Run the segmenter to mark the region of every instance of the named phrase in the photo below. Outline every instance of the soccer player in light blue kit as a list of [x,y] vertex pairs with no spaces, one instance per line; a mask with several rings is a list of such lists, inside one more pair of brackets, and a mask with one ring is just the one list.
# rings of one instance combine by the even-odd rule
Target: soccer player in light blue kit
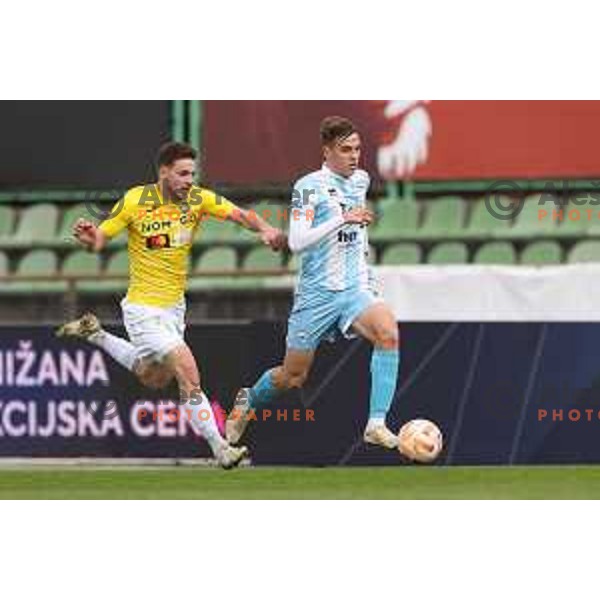
[[229,443],[238,443],[248,425],[248,412],[265,407],[277,395],[289,389],[303,387],[319,343],[333,334],[340,333],[349,337],[355,333],[372,343],[370,404],[368,421],[364,434],[364,441],[393,450],[398,447],[398,437],[386,427],[386,416],[393,401],[399,369],[399,332],[393,313],[373,289],[373,278],[367,262],[368,248],[367,226],[371,224],[373,216],[366,206],[366,197],[370,182],[369,174],[358,168],[361,151],[361,138],[350,120],[340,117],[328,117],[321,123],[321,139],[324,156],[323,168],[301,178],[294,187],[288,244],[292,252],[300,254],[302,261],[293,307],[288,324],[287,349],[283,364],[264,373],[253,387],[241,389],[226,424],[226,435]]

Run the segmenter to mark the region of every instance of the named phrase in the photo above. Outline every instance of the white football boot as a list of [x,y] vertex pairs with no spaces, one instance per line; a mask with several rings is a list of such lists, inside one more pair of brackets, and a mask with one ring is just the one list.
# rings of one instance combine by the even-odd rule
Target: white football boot
[[242,437],[248,425],[248,421],[247,416],[251,409],[249,401],[250,392],[250,388],[241,388],[237,395],[232,409],[227,418],[225,426],[225,434],[227,441],[231,444],[237,444]]
[[239,464],[244,458],[248,456],[248,450],[246,446],[236,447],[224,443],[219,450],[215,453],[215,457],[219,466],[226,470],[229,470],[239,465]]
[[383,447],[390,450],[398,448],[399,441],[398,436],[393,433],[383,424],[376,424],[368,423],[363,438],[366,443]]

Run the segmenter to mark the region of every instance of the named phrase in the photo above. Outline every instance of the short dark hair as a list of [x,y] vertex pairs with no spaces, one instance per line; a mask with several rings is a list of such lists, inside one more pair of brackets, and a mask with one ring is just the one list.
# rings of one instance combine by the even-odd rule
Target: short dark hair
[[336,116],[328,116],[321,122],[320,133],[322,145],[330,145],[337,141],[345,139],[357,131],[355,126],[352,121],[344,117]]
[[158,157],[158,166],[170,166],[176,161],[182,159],[196,159],[197,153],[195,149],[186,143],[176,142],[169,142],[162,145],[159,150]]

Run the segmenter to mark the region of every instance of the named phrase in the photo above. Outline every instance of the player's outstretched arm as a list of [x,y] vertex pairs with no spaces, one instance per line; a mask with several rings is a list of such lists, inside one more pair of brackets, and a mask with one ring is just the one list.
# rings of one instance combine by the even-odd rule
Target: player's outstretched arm
[[107,238],[103,231],[92,222],[84,219],[79,219],[75,224],[73,230],[73,234],[76,240],[86,249],[91,252],[99,252],[106,246]]
[[287,247],[287,237],[284,232],[280,229],[272,226],[254,212],[247,211],[238,207],[230,214],[229,218],[249,230],[259,234],[263,243],[276,251],[282,250]]
[[334,217],[315,227],[312,226],[312,220],[305,218],[293,219],[290,225],[289,246],[292,251],[296,253],[301,252],[315,245],[334,231],[346,225],[355,224],[366,226],[370,225],[373,221],[373,213],[369,210],[365,208],[354,208],[340,215]]

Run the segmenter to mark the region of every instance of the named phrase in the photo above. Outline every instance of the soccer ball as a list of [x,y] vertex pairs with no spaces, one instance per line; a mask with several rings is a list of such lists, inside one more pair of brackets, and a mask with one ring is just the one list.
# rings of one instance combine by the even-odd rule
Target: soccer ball
[[413,461],[421,463],[431,463],[438,457],[443,447],[443,437],[441,432],[437,425],[429,420],[421,419],[417,419],[405,423],[400,430],[398,435],[400,453]]

